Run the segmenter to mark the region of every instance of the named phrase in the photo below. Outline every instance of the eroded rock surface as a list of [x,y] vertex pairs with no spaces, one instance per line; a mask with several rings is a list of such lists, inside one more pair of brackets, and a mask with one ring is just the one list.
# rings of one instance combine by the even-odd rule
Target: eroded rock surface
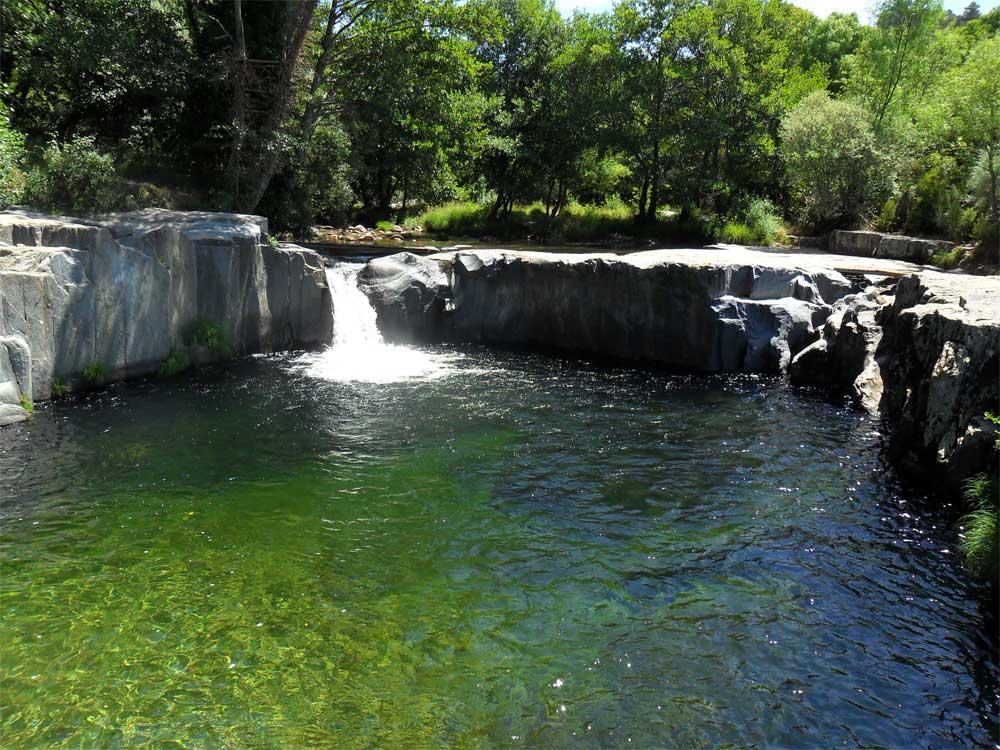
[[993,434],[983,412],[999,410],[1000,278],[940,273],[890,259],[761,252],[735,246],[714,249],[655,251],[619,256],[609,254],[569,255],[504,251],[463,251],[424,257],[402,254],[369,262],[361,281],[377,312],[384,336],[398,340],[494,343],[527,346],[659,363],[679,369],[699,371],[788,372],[791,380],[845,391],[868,410],[883,417],[896,453],[938,475],[934,478],[957,483],[991,461]]
[[895,259],[924,264],[929,263],[935,252],[954,248],[954,243],[945,241],[919,238],[868,231],[853,231],[837,230],[830,233],[829,246],[830,252],[869,257]]
[[684,370],[707,371],[781,372],[794,355],[814,340],[832,302],[851,292],[853,283],[836,269],[795,263],[793,257],[745,250],[739,253],[728,250],[652,251],[620,256],[604,253],[582,255],[520,252],[498,250],[444,253],[428,257],[403,254],[370,261],[361,279],[376,309],[384,336],[400,340],[460,341],[535,346],[625,359],[657,362]]
[[29,359],[30,381],[19,390],[33,400],[49,399],[55,378],[74,384],[88,366],[99,365],[111,380],[154,372],[172,352],[186,349],[188,328],[198,320],[220,325],[234,355],[326,344],[332,332],[331,304],[322,261],[315,252],[294,246],[273,247],[266,242],[266,220],[261,217],[152,209],[83,220],[17,211],[0,212],[0,341],[16,335],[28,350],[17,349],[20,360]]

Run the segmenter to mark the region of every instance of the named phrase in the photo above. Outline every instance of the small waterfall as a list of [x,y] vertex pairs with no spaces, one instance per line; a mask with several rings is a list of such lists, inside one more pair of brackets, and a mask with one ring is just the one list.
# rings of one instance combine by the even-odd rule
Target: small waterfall
[[447,357],[426,352],[416,348],[386,344],[378,330],[376,314],[367,297],[358,286],[358,274],[362,268],[361,264],[341,263],[325,270],[333,303],[334,331],[332,345],[319,354],[305,355],[300,361],[308,375],[329,380],[379,383],[440,377],[448,372]]

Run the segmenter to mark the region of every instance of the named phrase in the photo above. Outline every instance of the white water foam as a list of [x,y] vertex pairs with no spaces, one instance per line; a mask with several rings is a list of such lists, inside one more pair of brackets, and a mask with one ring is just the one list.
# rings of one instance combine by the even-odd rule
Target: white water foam
[[451,363],[455,357],[430,353],[414,347],[386,344],[378,330],[375,310],[357,284],[358,274],[361,268],[360,264],[342,263],[325,270],[333,301],[334,333],[332,345],[320,353],[306,355],[298,360],[307,375],[322,379],[346,382],[386,383],[415,379],[431,379],[441,377],[452,371]]

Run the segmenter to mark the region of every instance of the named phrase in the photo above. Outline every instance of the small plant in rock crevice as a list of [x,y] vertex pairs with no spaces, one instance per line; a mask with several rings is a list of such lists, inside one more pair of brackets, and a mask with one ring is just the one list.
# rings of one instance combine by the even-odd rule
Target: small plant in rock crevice
[[[966,564],[979,577],[997,585],[997,579],[1000,574],[1000,489],[996,477],[982,472],[966,481],[964,496],[972,510],[960,519],[959,523],[962,529],[960,547]],[[1000,416],[988,413],[985,417],[1000,428]],[[1000,452],[1000,436],[994,446]]]
[[51,389],[52,397],[56,399],[60,399],[64,398],[70,394],[71,390],[68,384],[59,377],[55,377],[52,383]]
[[20,400],[20,405],[24,410],[30,414],[34,413],[34,405],[32,400],[27,396],[22,396]]
[[95,362],[84,368],[82,375],[85,383],[91,387],[103,384],[107,378],[107,370],[102,364]]
[[162,364],[159,370],[160,377],[170,377],[176,375],[190,367],[191,362],[188,354],[182,351],[173,351]]
[[203,347],[218,355],[228,355],[231,351],[231,347],[227,337],[221,325],[213,321],[205,320],[199,320],[192,324],[188,332],[187,341],[189,345]]

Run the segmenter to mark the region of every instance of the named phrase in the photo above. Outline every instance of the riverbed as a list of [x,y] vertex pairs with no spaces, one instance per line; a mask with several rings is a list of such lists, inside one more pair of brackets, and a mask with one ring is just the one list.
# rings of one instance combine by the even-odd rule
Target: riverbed
[[0,435],[0,734],[4,748],[112,747],[259,748],[450,747],[989,746],[995,741],[998,668],[980,594],[958,561],[953,516],[901,481],[883,460],[877,423],[818,392],[755,376],[695,377],[497,350],[436,348],[417,352],[421,366],[353,377],[325,354],[254,357],[174,379],[121,384],[96,394],[39,406],[33,419]]

